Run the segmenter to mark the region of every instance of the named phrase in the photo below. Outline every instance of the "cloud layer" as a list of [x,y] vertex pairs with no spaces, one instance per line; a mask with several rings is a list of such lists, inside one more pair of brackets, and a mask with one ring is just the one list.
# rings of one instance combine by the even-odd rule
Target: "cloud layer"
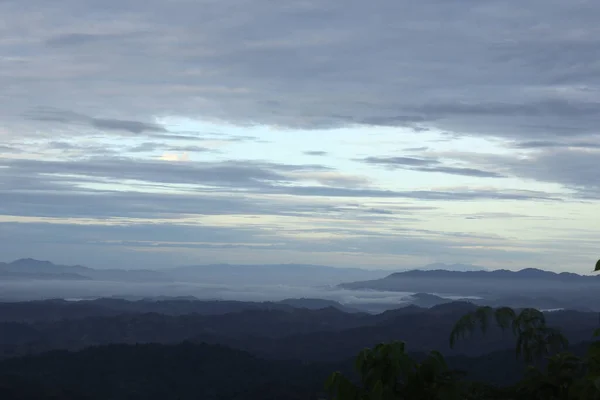
[[583,271],[595,256],[589,237],[600,232],[592,222],[600,197],[598,162],[600,158],[600,59],[599,4],[591,1],[533,0],[525,7],[514,1],[379,1],[375,6],[363,1],[178,0],[171,2],[152,0],[72,0],[16,2],[0,0],[0,89],[0,217],[6,241],[0,247],[9,257],[34,256],[81,263],[92,253],[101,263],[176,263],[180,257],[189,261],[320,262],[338,265],[405,267],[440,261],[509,267],[546,266],[560,270],[567,262]]
[[[107,130],[124,130],[133,133],[163,131],[150,121],[157,115],[179,115],[213,117],[231,121],[310,127],[356,124],[431,127],[462,133],[524,138],[559,137],[595,134],[598,120],[598,61],[594,58],[599,46],[597,23],[600,7],[592,2],[532,1],[526,11],[513,2],[444,2],[437,0],[414,2],[384,0],[376,8],[357,0],[337,4],[314,0],[274,4],[269,1],[230,0],[223,2],[181,0],[173,3],[108,0],[100,7],[92,1],[63,0],[50,3],[40,1],[28,3],[35,12],[23,12],[23,5],[14,1],[2,1],[0,9],[6,20],[0,44],[2,52],[0,81],[12,103],[8,110],[15,117],[36,107],[58,106],[73,113],[68,117]],[[103,116],[83,118],[79,114],[99,110]]]

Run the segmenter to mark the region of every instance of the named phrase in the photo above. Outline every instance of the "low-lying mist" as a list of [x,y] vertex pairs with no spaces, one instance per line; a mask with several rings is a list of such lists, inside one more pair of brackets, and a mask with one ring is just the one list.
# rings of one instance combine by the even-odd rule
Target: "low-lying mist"
[[318,286],[264,285],[236,285],[189,283],[185,282],[153,283],[130,283],[95,281],[25,280],[21,281],[0,282],[0,301],[22,301],[60,298],[73,300],[106,297],[133,298],[142,298],[166,296],[173,297],[193,296],[201,300],[231,300],[261,302],[266,301],[278,301],[291,298],[316,298],[335,301],[347,306],[363,311],[376,312],[399,307],[410,303],[411,292],[401,292],[362,290],[347,290],[332,286]]

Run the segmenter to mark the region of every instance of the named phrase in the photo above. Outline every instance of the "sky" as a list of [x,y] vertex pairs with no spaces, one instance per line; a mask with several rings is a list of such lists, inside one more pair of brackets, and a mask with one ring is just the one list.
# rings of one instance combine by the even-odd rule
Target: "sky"
[[0,0],[0,262],[25,257],[98,267],[157,268],[185,264],[231,263],[244,264],[299,263],[395,270],[439,262],[511,269],[532,268],[589,273],[600,254],[600,91],[600,5],[597,1],[391,0],[295,0],[291,1],[243,0]]

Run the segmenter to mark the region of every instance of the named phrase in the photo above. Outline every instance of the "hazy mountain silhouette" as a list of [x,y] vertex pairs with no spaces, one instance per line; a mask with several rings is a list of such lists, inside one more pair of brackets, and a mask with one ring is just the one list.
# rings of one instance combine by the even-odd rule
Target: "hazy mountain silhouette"
[[289,305],[296,308],[303,308],[315,310],[318,309],[329,308],[331,307],[345,312],[354,313],[363,312],[356,308],[351,307],[343,305],[338,302],[331,300],[320,299],[306,298],[289,298],[291,299],[286,299],[276,302],[278,304],[284,304]]
[[146,270],[99,269],[95,269],[79,265],[69,266],[55,264],[49,261],[42,261],[29,258],[24,258],[8,263],[0,263],[0,277],[7,277],[29,279],[81,280],[117,281],[126,282],[162,282],[171,280],[168,276],[158,271]]
[[500,278],[537,279],[546,279],[563,281],[588,280],[598,280],[596,276],[578,275],[579,274],[565,272],[557,273],[534,268],[530,268],[514,271],[503,269],[487,271],[488,270],[454,270],[442,268],[438,269],[419,269],[393,273],[385,278],[391,278],[414,277],[422,276],[434,278],[445,278],[466,279],[473,278],[496,279]]
[[[281,284],[303,286],[336,285],[342,282],[380,279],[389,275],[391,271],[301,264],[240,265],[228,264],[190,265],[155,270],[139,269],[97,269],[79,265],[62,265],[30,258],[25,258],[6,263],[0,263],[0,277],[10,279],[94,280],[101,281],[146,282],[162,282],[173,281],[209,284],[277,285]],[[415,270],[400,272],[401,273],[436,270],[459,271],[482,271],[486,268],[471,265],[434,263]]]
[[[286,285],[308,286],[325,285],[336,285],[342,282],[369,280],[383,278],[390,274],[390,271],[301,264],[240,265],[228,264],[191,265],[155,270],[133,269],[126,270],[120,269],[96,269],[80,265],[67,266],[55,264],[49,261],[42,261],[29,258],[24,258],[8,263],[0,263],[0,277],[19,279],[91,280],[106,281],[143,282],[160,282],[173,281],[209,284],[277,285],[281,284]],[[485,268],[463,264],[449,264],[437,263],[418,268],[421,270],[478,271]]]
[[[440,264],[432,264],[425,268],[392,273],[382,279],[370,281],[367,283],[383,282],[398,283],[404,280],[414,278],[423,278],[435,280],[443,279],[466,280],[478,279],[487,280],[512,279],[532,279],[553,281],[569,283],[576,282],[591,282],[596,283],[600,282],[597,276],[580,275],[566,272],[559,273],[533,268],[528,268],[516,271],[502,269],[489,271],[485,270],[465,270],[433,269],[428,267],[440,266]],[[339,284],[340,287],[359,286],[368,282],[354,282],[350,283]]]
[[150,298],[138,300],[130,300],[114,298],[102,298],[93,300],[71,301],[59,299],[19,302],[0,302],[0,322],[56,321],[67,318],[72,319],[112,316],[124,314],[138,314],[157,313],[172,316],[191,314],[210,316],[256,310],[274,310],[291,312],[295,309],[303,309],[314,310],[331,308],[348,313],[356,313],[360,311],[334,301],[317,299],[288,299],[276,302],[257,302],[227,301],[221,300],[209,301],[192,298],[169,298],[164,295],[157,298]]
[[389,271],[377,270],[369,270],[357,268],[347,268],[316,265],[296,264],[241,265],[225,264],[213,264],[211,265],[200,265],[184,266],[167,269],[163,271],[175,280],[183,281],[209,283],[220,283],[254,285],[274,285],[281,284],[302,286],[307,285],[326,285],[337,284],[346,280],[378,279],[389,275]]
[[315,265],[293,264],[246,265],[219,264],[182,266],[158,270],[136,269],[96,269],[79,265],[70,266],[55,264],[49,261],[42,261],[30,258],[24,258],[7,263],[0,263],[0,277],[7,277],[29,279],[66,279],[95,280],[133,282],[162,282],[169,281],[192,282],[208,284],[233,284],[256,285],[282,284],[311,285],[324,285],[337,284],[348,279],[371,279],[380,278],[388,275],[389,271],[331,267]]
[[413,270],[393,273],[384,278],[374,280],[358,281],[341,284],[337,287],[353,290],[367,290],[413,292],[421,292],[421,299],[415,299],[416,303],[420,302],[434,304],[443,300],[430,298],[426,300],[422,297],[428,294],[463,297],[479,297],[476,303],[490,305],[509,305],[515,307],[535,307],[545,309],[558,308],[597,309],[600,280],[597,276],[580,275],[573,273],[558,273],[532,268],[527,268],[517,271],[504,270],[482,271]]

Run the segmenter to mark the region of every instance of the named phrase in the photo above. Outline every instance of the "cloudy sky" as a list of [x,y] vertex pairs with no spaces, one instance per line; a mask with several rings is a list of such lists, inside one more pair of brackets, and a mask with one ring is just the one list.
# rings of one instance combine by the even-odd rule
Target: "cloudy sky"
[[279,1],[255,0],[0,0],[0,261],[29,257],[94,266],[155,267],[195,263],[305,263],[390,269],[420,266],[431,262],[464,263],[512,269],[531,267],[587,273],[598,259],[600,235],[600,3],[596,0],[531,0],[527,1],[437,0],[301,0]]

